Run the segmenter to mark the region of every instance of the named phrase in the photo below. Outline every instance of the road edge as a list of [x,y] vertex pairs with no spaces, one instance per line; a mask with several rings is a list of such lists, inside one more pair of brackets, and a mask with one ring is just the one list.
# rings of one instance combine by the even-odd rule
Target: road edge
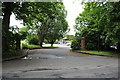
[[9,58],[2,59],[2,61],[7,61],[16,59],[24,57],[28,55],[28,50],[30,49],[23,49],[25,50],[21,50],[23,54],[23,55],[18,56]]
[[83,52],[75,51],[69,50],[72,52],[82,54],[89,55],[93,56],[91,55],[98,56],[102,56],[109,57],[120,58],[120,56],[113,56],[105,55],[95,54]]

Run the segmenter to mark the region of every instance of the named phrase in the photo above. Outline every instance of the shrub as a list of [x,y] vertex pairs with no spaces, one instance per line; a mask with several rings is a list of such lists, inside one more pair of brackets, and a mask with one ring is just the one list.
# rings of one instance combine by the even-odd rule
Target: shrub
[[57,39],[54,44],[59,44],[59,41]]
[[37,37],[33,37],[28,40],[29,42],[29,44],[33,44],[38,45],[39,43],[39,39]]
[[95,45],[92,41],[92,43],[88,42],[90,43],[86,43],[86,49],[89,50],[94,50],[98,47],[96,46]]
[[22,42],[22,49],[28,49],[28,45],[27,44],[23,44]]
[[22,55],[22,52],[20,51],[14,50],[10,50],[6,52],[5,52],[2,54],[2,58],[8,58],[18,56]]
[[79,50],[80,48],[80,42],[76,40],[73,40],[71,46],[72,50]]
[[45,38],[44,42],[45,44],[49,44],[49,43]]

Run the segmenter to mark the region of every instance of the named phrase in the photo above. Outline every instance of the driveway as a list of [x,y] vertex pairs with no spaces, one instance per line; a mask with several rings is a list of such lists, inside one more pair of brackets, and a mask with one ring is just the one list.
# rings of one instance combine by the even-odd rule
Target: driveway
[[[5,61],[1,64],[3,64],[3,78],[118,78],[118,58],[107,57],[99,56],[94,56],[82,54],[70,52],[70,47],[68,46],[57,44],[53,45],[56,46],[60,47],[59,48],[51,49],[38,49],[30,50],[28,56],[23,58],[9,61]],[[47,46],[49,45],[44,45]]]

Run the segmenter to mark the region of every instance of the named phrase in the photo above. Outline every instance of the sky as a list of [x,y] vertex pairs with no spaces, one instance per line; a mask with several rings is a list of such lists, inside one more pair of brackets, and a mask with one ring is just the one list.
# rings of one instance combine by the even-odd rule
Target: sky
[[15,16],[12,12],[12,14],[10,18],[10,26],[16,26],[16,25],[20,28],[24,27],[23,26],[23,23],[22,25],[23,21],[17,20],[16,21]]
[[[82,3],[78,0],[68,0],[70,1],[66,0],[63,0],[64,6],[65,4],[65,8],[67,11],[67,15],[66,19],[70,28],[70,32],[67,34],[72,35],[76,34],[75,33],[73,25],[75,25],[75,20],[78,15],[83,11],[83,6],[79,3]],[[12,14],[10,18],[10,26],[15,26],[16,25],[20,28],[24,26],[20,23],[24,23],[22,21],[18,20],[16,20],[14,14]]]
[[83,6],[82,6],[80,1],[78,0],[68,0],[70,1],[66,0],[63,0],[64,6],[65,4],[65,8],[67,11],[67,18],[66,19],[71,30],[70,31],[68,34],[73,35],[75,34],[74,27],[73,27],[75,24],[75,20],[78,15],[83,11]]

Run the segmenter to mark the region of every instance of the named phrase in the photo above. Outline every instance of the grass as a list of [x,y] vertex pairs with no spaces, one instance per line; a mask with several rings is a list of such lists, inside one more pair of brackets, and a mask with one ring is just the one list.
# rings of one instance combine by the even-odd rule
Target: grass
[[23,49],[40,49],[42,48],[38,45],[28,44],[24,44],[22,45]]
[[[23,44],[22,47],[23,45],[23,49],[41,49],[41,47],[39,45],[27,44]],[[48,48],[46,49],[53,48],[57,48],[59,47],[51,46],[53,47],[49,46],[43,46],[42,48]]]
[[92,54],[101,55],[114,56],[120,56],[120,53],[111,51],[98,51],[100,52],[96,51],[86,51],[80,50],[79,52],[89,53]]
[[28,48],[31,49],[39,49],[42,48],[38,45],[28,45]]
[[45,46],[42,48],[57,48],[59,47],[51,46],[53,47],[49,46]]
[[21,51],[11,50],[8,51],[3,53],[2,54],[2,58],[4,59],[5,58],[9,58],[19,56],[23,54]]

